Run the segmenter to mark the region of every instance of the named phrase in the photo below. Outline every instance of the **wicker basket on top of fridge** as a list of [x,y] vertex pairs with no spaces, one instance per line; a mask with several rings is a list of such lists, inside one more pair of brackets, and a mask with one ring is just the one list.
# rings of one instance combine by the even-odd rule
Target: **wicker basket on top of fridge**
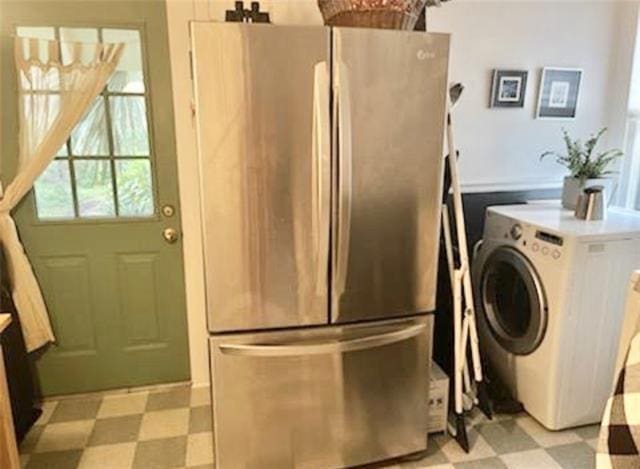
[[366,27],[388,29],[413,30],[425,6],[438,6],[443,0],[318,0],[318,4],[324,18],[325,24],[332,26]]

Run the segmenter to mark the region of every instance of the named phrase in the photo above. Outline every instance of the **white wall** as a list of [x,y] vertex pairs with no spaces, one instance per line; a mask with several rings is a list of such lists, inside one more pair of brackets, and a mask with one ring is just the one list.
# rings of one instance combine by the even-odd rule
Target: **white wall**
[[[551,160],[540,162],[537,156],[549,149],[562,150],[561,130],[564,126],[573,136],[586,136],[602,127],[610,127],[604,144],[622,148],[636,23],[637,2],[528,1],[474,1],[455,0],[441,8],[429,10],[428,29],[435,32],[452,32],[451,80],[465,83],[465,92],[455,112],[457,142],[461,152],[461,176],[466,188],[475,190],[517,187],[557,186],[565,171]],[[534,120],[542,66],[576,67],[584,70],[578,113],[574,121]],[[512,68],[530,70],[524,109],[489,109],[488,105],[492,68]]]
[[[638,2],[531,1],[507,0],[489,2],[478,0],[454,0],[440,9],[429,9],[428,30],[453,33],[452,44],[451,81],[462,81],[467,88],[455,112],[457,142],[462,152],[461,175],[467,190],[494,190],[514,188],[557,187],[565,171],[551,161],[539,162],[538,155],[548,149],[562,149],[560,131],[563,126],[576,135],[587,135],[603,126],[611,128],[605,144],[622,147]],[[196,384],[208,383],[204,289],[198,197],[199,191],[195,137],[191,113],[191,88],[188,53],[189,41],[187,24],[189,20],[222,20],[231,0],[167,0],[178,149],[179,176],[183,221],[192,380]],[[584,68],[584,78],[578,118],[574,121],[552,121],[534,120],[540,70],[544,66],[563,66]],[[501,67],[529,69],[530,73],[525,109],[488,109],[491,69]],[[315,0],[263,0],[261,4],[272,12],[272,21],[277,24],[322,24]]]
[[173,90],[178,166],[178,171],[183,227],[183,253],[185,265],[185,276],[191,372],[191,379],[194,385],[204,385],[209,382],[206,317],[202,255],[202,241],[200,229],[199,186],[195,129],[192,116],[192,91],[189,52],[190,47],[189,30],[189,21],[196,19],[207,19],[206,3],[183,0],[167,0],[167,7]]

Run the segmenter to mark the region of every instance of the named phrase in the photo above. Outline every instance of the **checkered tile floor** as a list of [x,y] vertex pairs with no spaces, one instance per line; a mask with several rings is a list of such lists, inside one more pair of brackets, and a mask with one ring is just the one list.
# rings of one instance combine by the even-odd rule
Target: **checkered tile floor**
[[[23,467],[55,469],[82,468],[118,469],[213,468],[213,452],[209,390],[204,388],[179,387],[165,390],[69,399],[45,403],[42,416],[24,440],[20,448]],[[465,468],[482,469],[515,468],[544,469],[548,468],[587,469],[594,467],[594,451],[597,443],[598,427],[592,426],[561,432],[549,432],[527,415],[501,416],[490,422],[477,412],[470,419],[469,437],[472,447],[471,454],[464,453],[453,439],[445,435],[430,436],[428,454],[422,461],[390,465],[394,468]]]
[[192,389],[184,386],[156,392],[138,392],[46,402],[43,407],[43,414],[22,443],[20,449],[23,467],[30,468],[62,469],[81,468],[121,469],[138,468],[150,469],[161,468],[213,468],[213,456],[209,388]]
[[469,421],[468,434],[472,451],[468,454],[462,451],[457,442],[447,435],[433,435],[429,437],[428,456],[420,462],[398,467],[422,468],[491,469],[588,469],[595,468],[595,450],[597,446],[599,426],[595,425],[557,432],[548,431],[527,414],[512,416],[496,416],[490,422],[478,411],[474,411]]

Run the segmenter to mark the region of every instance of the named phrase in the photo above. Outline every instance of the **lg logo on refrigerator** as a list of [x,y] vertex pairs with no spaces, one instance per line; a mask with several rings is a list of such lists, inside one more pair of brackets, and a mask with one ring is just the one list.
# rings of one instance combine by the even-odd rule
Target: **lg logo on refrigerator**
[[417,58],[422,61],[422,60],[429,59],[433,59],[437,56],[434,52],[430,51],[426,51],[422,49],[420,49],[417,53]]

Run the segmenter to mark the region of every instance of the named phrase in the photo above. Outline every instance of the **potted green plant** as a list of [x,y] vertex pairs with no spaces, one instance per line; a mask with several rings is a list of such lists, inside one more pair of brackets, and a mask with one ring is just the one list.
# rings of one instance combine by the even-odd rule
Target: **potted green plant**
[[563,128],[563,136],[566,147],[566,155],[551,150],[540,155],[541,160],[549,156],[555,156],[556,162],[568,168],[571,174],[564,179],[562,198],[562,206],[568,209],[575,209],[578,197],[583,189],[597,185],[603,186],[609,201],[614,193],[615,182],[614,178],[609,177],[613,172],[607,169],[611,163],[622,156],[623,152],[617,149],[613,149],[594,154],[595,148],[607,128],[603,128],[598,132],[592,135],[583,143],[579,138],[575,140],[570,137],[567,131]]

